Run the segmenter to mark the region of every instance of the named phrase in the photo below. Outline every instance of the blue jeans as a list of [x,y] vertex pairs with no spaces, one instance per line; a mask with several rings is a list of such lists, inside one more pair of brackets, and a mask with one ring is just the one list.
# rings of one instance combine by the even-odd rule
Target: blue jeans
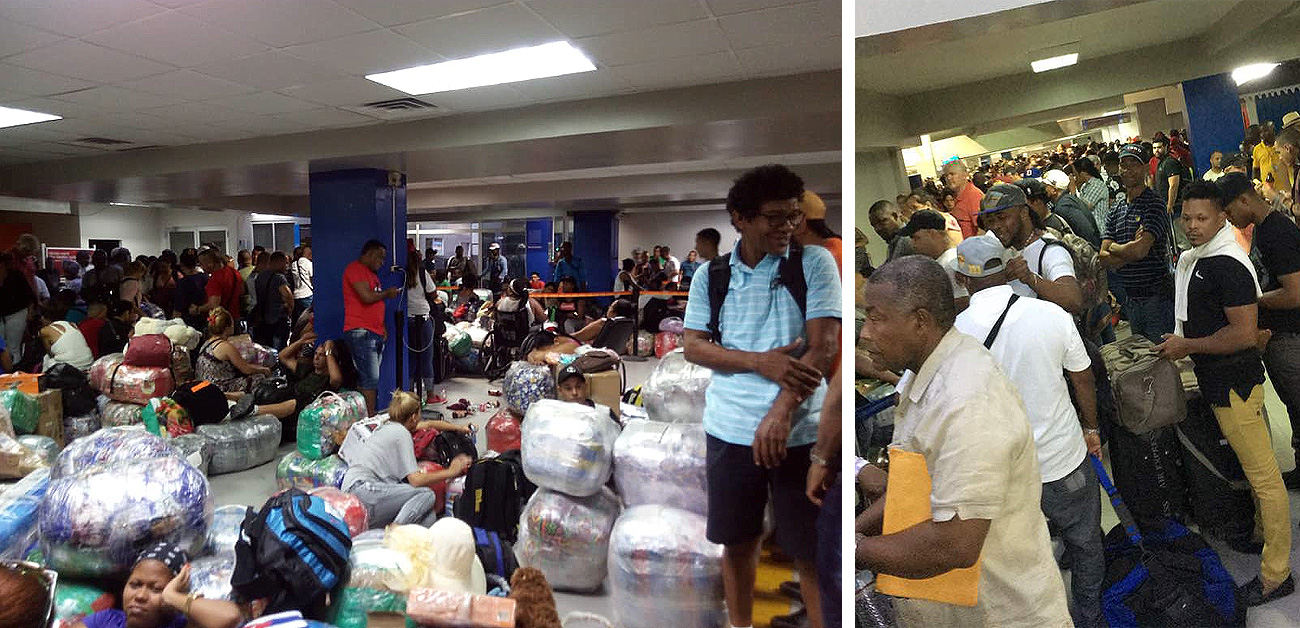
[[827,628],[840,628],[842,621],[841,601],[842,597],[842,575],[841,571],[842,551],[842,507],[841,498],[842,492],[841,477],[837,477],[824,498],[817,522],[817,531],[818,545],[815,564],[817,569],[823,618],[823,625]]
[[414,385],[419,385],[421,380],[429,381],[434,378],[433,356],[434,352],[433,323],[428,316],[413,316],[408,319],[408,336],[409,358],[411,370],[411,379]]
[[295,326],[301,314],[312,306],[314,299],[314,295],[306,297],[295,299],[295,305],[291,323]]
[[380,364],[383,348],[384,337],[369,330],[363,329],[353,329],[345,332],[344,341],[351,353],[358,375],[358,390],[376,390],[378,386]]
[[1088,457],[1071,473],[1060,479],[1042,485],[1041,508],[1051,528],[1059,534],[1065,548],[1072,576],[1071,584],[1074,606],[1072,614],[1076,626],[1080,628],[1099,628],[1105,625],[1101,609],[1101,593],[1105,571],[1105,564],[1101,526],[1101,503],[1099,481],[1090,461]]
[[1130,295],[1123,307],[1127,312],[1133,334],[1144,336],[1152,342],[1158,344],[1163,342],[1162,334],[1172,334],[1174,330],[1173,300],[1165,296],[1135,297]]

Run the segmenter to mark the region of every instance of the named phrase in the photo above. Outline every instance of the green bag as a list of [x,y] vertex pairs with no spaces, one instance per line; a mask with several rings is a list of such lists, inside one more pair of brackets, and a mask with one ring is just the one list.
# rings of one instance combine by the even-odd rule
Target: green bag
[[367,413],[364,398],[358,391],[345,391],[337,393],[327,391],[323,393],[303,409],[299,414],[296,436],[297,451],[311,460],[321,460],[337,451],[352,424],[366,417]]
[[28,434],[35,433],[39,422],[39,404],[36,398],[21,391],[16,388],[0,391],[0,407],[8,410],[11,422],[17,434]]
[[96,612],[113,608],[116,603],[116,596],[93,586],[66,580],[61,578],[57,585],[55,596],[55,617],[66,625],[71,625]]
[[343,589],[330,609],[330,623],[339,628],[366,628],[368,623],[367,614],[371,612],[390,612],[405,613],[407,600],[404,594],[370,588],[350,588]]
[[472,340],[468,333],[458,330],[448,341],[449,350],[452,355],[458,357],[466,357],[470,352],[473,347]]

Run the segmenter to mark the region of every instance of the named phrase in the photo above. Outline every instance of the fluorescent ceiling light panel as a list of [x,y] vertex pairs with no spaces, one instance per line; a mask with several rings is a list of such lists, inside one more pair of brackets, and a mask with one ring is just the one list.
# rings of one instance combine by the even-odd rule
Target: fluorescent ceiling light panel
[[377,74],[367,75],[366,78],[412,95],[419,95],[524,81],[596,70],[596,66],[566,40],[546,44]]
[[1109,111],[1101,115],[1104,117],[1119,115],[1124,113],[1124,110],[1115,110],[1113,111]]
[[1241,84],[1264,77],[1271,73],[1279,64],[1277,63],[1259,63],[1239,67],[1233,70],[1232,77],[1237,85]]
[[1062,55],[1031,62],[1031,67],[1035,73],[1039,73],[1069,66],[1076,64],[1078,59],[1078,52]]
[[16,126],[62,119],[61,116],[4,107],[0,107],[0,128]]

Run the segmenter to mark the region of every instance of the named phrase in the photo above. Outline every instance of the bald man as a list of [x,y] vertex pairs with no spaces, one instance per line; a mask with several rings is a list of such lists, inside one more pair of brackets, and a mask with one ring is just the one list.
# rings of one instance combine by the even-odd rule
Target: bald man
[[955,193],[955,205],[951,213],[957,220],[961,228],[963,238],[971,237],[977,233],[976,217],[979,212],[979,205],[984,195],[977,187],[970,182],[970,174],[965,164],[959,160],[955,160],[944,165],[942,172],[942,178],[946,187]]

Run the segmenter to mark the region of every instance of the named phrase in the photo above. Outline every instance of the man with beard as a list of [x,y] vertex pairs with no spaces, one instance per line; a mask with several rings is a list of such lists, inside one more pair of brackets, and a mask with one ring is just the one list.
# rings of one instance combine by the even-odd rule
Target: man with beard
[[1004,247],[1015,249],[1020,253],[1008,261],[1006,269],[1012,291],[1022,296],[1040,298],[1055,303],[1072,314],[1079,314],[1083,305],[1083,294],[1075,274],[1073,260],[1069,248],[1046,232],[1042,219],[1033,210],[1023,189],[1015,185],[999,184],[992,187],[981,203],[980,218],[989,231],[995,234]]

